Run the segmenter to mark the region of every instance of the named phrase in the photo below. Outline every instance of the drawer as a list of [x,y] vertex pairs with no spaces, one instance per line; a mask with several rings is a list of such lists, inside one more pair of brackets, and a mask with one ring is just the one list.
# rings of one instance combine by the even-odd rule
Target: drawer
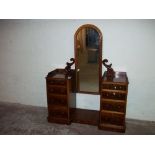
[[100,116],[101,114],[101,123],[110,124],[117,125],[121,125],[121,126],[125,124],[125,118],[123,114],[119,114],[113,113],[103,112],[103,111],[102,109]]
[[47,79],[47,85],[66,85],[66,80],[62,79]]
[[50,104],[52,105],[48,105],[48,111],[50,116],[55,117],[68,117],[68,108],[64,106],[60,105],[58,105],[52,104],[54,105]]
[[56,104],[67,105],[67,97],[65,96],[59,95],[57,96],[53,95],[49,95],[48,98],[48,104]]
[[53,86],[55,85],[51,86],[53,85],[48,85],[47,88],[48,93],[57,94],[65,94],[63,95],[67,94],[67,88],[63,86]]
[[125,107],[126,105],[124,103],[120,102],[114,102],[116,101],[112,102],[101,100],[101,111],[102,109],[106,110],[120,112],[125,112]]
[[127,86],[126,85],[116,84],[110,84],[102,83],[102,89],[116,90],[120,90],[125,91],[127,90]]
[[60,104],[49,104],[48,106],[48,110],[51,111],[55,111],[68,112],[68,107]]
[[101,93],[102,97],[103,98],[107,99],[120,100],[126,100],[126,94],[125,93],[121,93],[117,92],[118,93],[114,92],[108,92],[104,91]]

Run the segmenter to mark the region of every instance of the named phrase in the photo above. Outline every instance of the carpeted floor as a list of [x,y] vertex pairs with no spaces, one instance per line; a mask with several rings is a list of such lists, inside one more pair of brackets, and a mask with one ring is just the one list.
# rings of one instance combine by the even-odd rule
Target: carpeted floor
[[70,125],[64,125],[52,123],[48,123],[46,117],[47,119],[47,109],[43,107],[39,107],[24,105],[16,103],[1,103],[0,101],[0,134],[3,135],[117,135],[121,134],[132,135],[150,135],[155,134],[155,122],[141,121],[134,120],[128,119],[126,121],[126,132],[124,133],[112,132],[100,130],[95,126],[73,123]]

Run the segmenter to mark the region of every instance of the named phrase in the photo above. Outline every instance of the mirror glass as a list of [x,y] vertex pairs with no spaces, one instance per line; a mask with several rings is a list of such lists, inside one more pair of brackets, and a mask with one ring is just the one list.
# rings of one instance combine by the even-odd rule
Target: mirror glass
[[101,55],[100,49],[101,51],[99,43],[101,42],[100,39],[101,39],[99,34],[97,30],[93,27],[89,26],[84,26],[78,31],[75,37],[76,41],[75,40],[76,48],[75,46],[76,52],[76,69],[77,77],[76,75],[77,83],[77,90],[80,92],[96,93],[99,92],[99,60],[100,62],[99,56]]

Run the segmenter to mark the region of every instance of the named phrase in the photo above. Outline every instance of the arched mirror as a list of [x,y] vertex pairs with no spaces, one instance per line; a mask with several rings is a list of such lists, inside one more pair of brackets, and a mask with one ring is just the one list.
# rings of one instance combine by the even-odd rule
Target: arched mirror
[[102,73],[102,34],[100,30],[94,25],[88,24],[80,26],[75,34],[74,38],[75,54],[75,59],[76,79],[76,88],[77,92],[86,93],[93,93],[98,94],[100,91],[100,84]]

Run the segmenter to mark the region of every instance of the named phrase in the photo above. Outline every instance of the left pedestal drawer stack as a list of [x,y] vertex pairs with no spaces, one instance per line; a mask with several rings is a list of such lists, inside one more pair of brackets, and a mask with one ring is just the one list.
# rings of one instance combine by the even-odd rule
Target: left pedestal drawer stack
[[74,107],[75,106],[71,104],[76,102],[71,100],[73,99],[74,100],[72,92],[73,88],[72,84],[73,76],[66,76],[65,71],[62,69],[57,69],[49,73],[48,74],[46,78],[47,97],[48,111],[48,116],[47,118],[49,122],[61,123],[66,124],[70,124],[71,121],[70,116],[70,107]]

